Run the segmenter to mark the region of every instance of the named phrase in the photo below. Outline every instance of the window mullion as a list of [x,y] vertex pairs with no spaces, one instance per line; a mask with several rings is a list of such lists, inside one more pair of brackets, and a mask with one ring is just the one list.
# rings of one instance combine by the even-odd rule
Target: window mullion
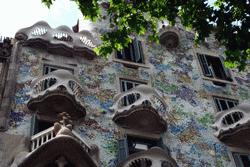
[[220,110],[221,112],[223,109],[220,102],[219,98],[218,97],[218,102]]

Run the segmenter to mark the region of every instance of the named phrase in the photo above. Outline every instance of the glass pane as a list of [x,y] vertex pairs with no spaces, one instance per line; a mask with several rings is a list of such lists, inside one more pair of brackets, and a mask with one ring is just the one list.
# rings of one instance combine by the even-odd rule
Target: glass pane
[[127,90],[129,90],[133,88],[134,86],[132,82],[126,82]]
[[228,104],[229,108],[233,108],[235,106],[234,103],[235,102],[229,101],[228,100]]
[[240,158],[242,162],[243,166],[244,167],[250,167],[250,161],[248,157],[248,155],[240,155]]
[[225,100],[220,99],[219,101],[221,106],[222,110],[227,110],[228,108]]
[[124,81],[121,81],[122,87],[122,92],[126,91],[125,85]]
[[216,97],[215,100],[218,111],[222,111],[222,109],[220,105],[219,101]]

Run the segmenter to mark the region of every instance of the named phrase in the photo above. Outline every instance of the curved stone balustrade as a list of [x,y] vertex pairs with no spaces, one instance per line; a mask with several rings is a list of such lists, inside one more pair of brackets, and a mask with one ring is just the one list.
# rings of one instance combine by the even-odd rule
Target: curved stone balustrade
[[167,124],[165,119],[166,115],[166,110],[167,106],[163,99],[159,95],[156,90],[146,85],[138,85],[138,86],[126,92],[121,93],[114,98],[114,105],[110,108],[116,112],[112,120],[120,126],[127,129],[132,129],[145,132],[159,134],[165,132],[167,129]]
[[73,40],[73,38],[69,35],[66,33],[62,32],[58,32],[54,34],[53,33],[53,37],[58,40],[72,42]]
[[33,91],[30,94],[30,99],[27,105],[30,110],[38,112],[36,114],[47,115],[54,115],[56,118],[56,115],[62,112],[68,112],[73,119],[84,117],[86,113],[84,106],[81,101],[81,97],[83,90],[81,86],[76,79],[69,71],[65,70],[57,70],[49,74],[39,78],[33,81],[31,86]]
[[163,26],[159,31],[159,33],[160,43],[168,49],[172,49],[177,47],[179,44],[179,40],[180,40],[178,31],[173,27],[167,26]]
[[22,29],[17,32],[15,36],[16,39],[25,42],[26,45],[31,46],[42,48],[44,48],[52,52],[59,54],[68,55],[73,56],[71,55],[85,56],[92,59],[96,56],[93,50],[97,45],[97,42],[89,31],[83,31],[76,33],[73,32],[69,27],[65,26],[61,26],[54,29],[51,28],[46,22],[42,21],[40,21],[30,27]]
[[41,36],[47,33],[48,29],[45,27],[36,27],[31,33],[32,35],[37,36]]
[[242,104],[226,111],[222,111],[217,114],[216,116],[214,125],[212,127],[217,131],[214,133],[217,138],[229,146],[247,148],[245,147],[250,148],[250,144],[247,140],[248,137],[250,137],[249,131],[250,129],[250,105],[248,104]]
[[[157,91],[150,87],[146,85],[138,85],[138,86],[126,92],[123,92],[115,96],[114,101],[114,105],[110,108],[118,113],[120,113],[124,111],[129,110],[133,107],[142,105],[143,104],[151,106],[157,111],[161,111],[166,110],[167,105],[166,104],[165,102],[160,96],[157,92]],[[129,102],[125,104],[124,101],[126,100]]]
[[125,160],[119,164],[118,163],[118,167],[177,167],[177,164],[173,158],[171,157],[164,151],[160,148],[158,147],[154,147],[146,151],[142,151],[137,153],[132,154]]

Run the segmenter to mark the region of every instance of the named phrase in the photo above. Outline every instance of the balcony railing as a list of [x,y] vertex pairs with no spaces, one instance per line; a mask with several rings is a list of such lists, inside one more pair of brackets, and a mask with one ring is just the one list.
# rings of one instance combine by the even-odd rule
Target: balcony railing
[[30,94],[30,99],[27,105],[31,111],[37,111],[37,114],[41,113],[45,114],[54,114],[55,117],[58,113],[66,111],[71,115],[73,119],[77,118],[84,117],[86,113],[85,110],[84,105],[82,102],[82,97],[83,89],[76,79],[69,71],[65,70],[56,70],[47,75],[41,77],[33,81],[31,85],[32,91]]
[[118,167],[162,167],[177,167],[177,164],[173,158],[171,157],[164,151],[161,148],[155,147],[152,148],[146,151],[142,151],[137,153],[132,154],[125,160],[118,165]]
[[128,91],[115,96],[113,106],[111,107],[115,112],[113,119],[114,122],[121,127],[135,131],[147,133],[152,134],[159,134],[164,133],[167,129],[167,124],[166,119],[167,113],[166,111],[167,105],[157,92],[157,91],[150,87],[146,85],[138,85],[138,86]]
[[249,119],[250,121],[250,105],[248,104],[241,104],[231,109],[224,111],[219,112],[216,116],[214,125],[212,126],[215,130],[216,132],[214,133],[216,137],[218,137],[221,141],[230,146],[240,146],[245,144],[245,147],[249,147],[250,149],[250,145],[247,141],[247,136],[250,136],[249,132],[250,128]]
[[52,128],[49,128],[36,134],[31,137],[31,151],[34,151],[35,150],[42,145],[55,137],[54,128],[55,127],[50,127]]
[[162,113],[162,111],[165,111],[167,106],[165,102],[160,96],[157,92],[157,91],[150,87],[146,85],[138,85],[138,86],[126,92],[123,92],[114,97],[114,105],[110,108],[118,113],[128,110],[136,106],[146,105],[149,106],[153,107],[156,111],[159,111],[159,113]]
[[83,91],[81,86],[76,80],[70,72],[66,70],[57,70],[49,74],[39,78],[32,83],[33,89],[32,94],[31,92],[31,97],[33,97],[33,98],[43,94],[47,92],[45,91],[52,91],[58,88],[62,87],[66,88],[66,90],[69,94],[74,95],[77,99],[79,102],[81,97],[80,96]]
[[[51,127],[47,129],[36,134],[31,137],[31,152],[35,150],[44,144],[53,139],[57,136],[54,131],[54,127]],[[80,144],[87,153],[89,153],[91,152],[91,148],[73,129],[72,131],[72,135]]]
[[30,27],[21,29],[15,34],[15,38],[24,42],[29,46],[42,48],[54,53],[66,55],[71,56],[84,56],[87,58],[93,59],[96,55],[94,51],[93,50],[98,44],[97,40],[93,37],[92,33],[88,31],[83,31],[75,33],[69,27],[65,26],[61,26],[54,29],[49,26],[48,23],[44,22],[45,21],[40,21]]

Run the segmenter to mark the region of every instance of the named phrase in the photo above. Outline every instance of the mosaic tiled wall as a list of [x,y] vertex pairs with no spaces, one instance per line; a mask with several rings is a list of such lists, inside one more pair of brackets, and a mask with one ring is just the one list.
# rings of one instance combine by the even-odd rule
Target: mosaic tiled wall
[[[228,153],[227,148],[218,141],[213,135],[213,131],[210,127],[214,120],[215,108],[210,94],[226,95],[239,98],[240,103],[249,101],[250,97],[250,73],[237,73],[235,69],[233,72],[237,85],[228,84],[224,87],[216,86],[210,81],[203,79],[199,67],[193,44],[193,35],[180,29],[180,45],[176,50],[168,51],[162,46],[142,39],[145,57],[148,68],[131,69],[123,66],[123,64],[112,61],[112,57],[107,60],[99,58],[92,60],[84,60],[78,66],[77,74],[75,74],[86,91],[83,100],[88,113],[86,119],[74,128],[78,133],[90,143],[98,144],[100,151],[101,162],[103,167],[110,167],[114,166],[116,162],[117,146],[116,142],[117,136],[117,129],[111,119],[114,113],[108,109],[113,103],[112,99],[119,91],[119,77],[137,78],[146,81],[150,85],[158,90],[164,98],[168,106],[167,112],[168,130],[163,136],[164,142],[169,148],[173,157],[181,167],[227,167],[232,166]],[[25,47],[20,54],[19,63],[19,69],[16,88],[16,92],[10,117],[10,128],[7,133],[29,135],[30,129],[31,115],[26,107],[27,100],[29,99],[30,85],[31,81],[36,77],[42,75],[42,56],[47,52],[33,48]],[[221,55],[221,50],[211,44],[208,46],[199,49],[202,50],[209,50]]]

